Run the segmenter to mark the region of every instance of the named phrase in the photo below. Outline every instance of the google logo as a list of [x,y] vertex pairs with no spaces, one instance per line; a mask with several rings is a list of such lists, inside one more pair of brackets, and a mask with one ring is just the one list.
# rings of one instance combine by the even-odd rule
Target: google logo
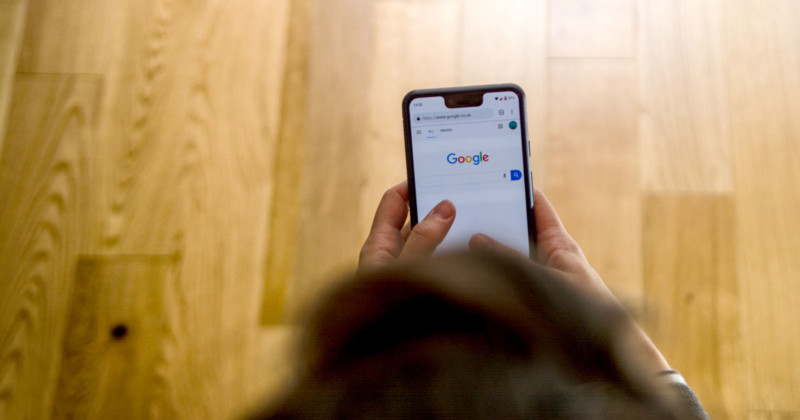
[[472,155],[468,156],[457,156],[454,152],[447,155],[446,159],[449,164],[464,163],[471,163],[474,165],[478,165],[482,162],[489,162],[489,155],[479,152],[479,154]]

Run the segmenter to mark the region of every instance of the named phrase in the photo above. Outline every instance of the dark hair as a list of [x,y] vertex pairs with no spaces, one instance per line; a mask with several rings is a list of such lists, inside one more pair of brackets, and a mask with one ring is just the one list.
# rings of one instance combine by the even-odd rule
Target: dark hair
[[375,419],[395,418],[506,418],[584,419],[589,418],[679,418],[662,397],[652,378],[626,357],[620,343],[623,328],[630,319],[622,308],[590,301],[574,290],[554,271],[531,262],[500,255],[471,253],[392,267],[379,271],[360,275],[334,288],[318,305],[308,320],[299,346],[300,369],[294,384],[269,408],[253,418],[288,419],[333,418]]

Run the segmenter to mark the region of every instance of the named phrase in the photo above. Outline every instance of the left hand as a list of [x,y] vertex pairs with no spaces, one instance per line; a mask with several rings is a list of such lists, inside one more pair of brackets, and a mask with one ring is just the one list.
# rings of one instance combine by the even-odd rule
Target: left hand
[[412,229],[406,221],[408,214],[408,185],[405,181],[385,192],[377,209],[369,235],[361,249],[359,260],[359,271],[377,268],[391,264],[396,261],[414,258],[425,258],[430,256],[442,241],[451,227],[456,215],[456,210],[452,202],[445,200],[436,205],[432,211]]

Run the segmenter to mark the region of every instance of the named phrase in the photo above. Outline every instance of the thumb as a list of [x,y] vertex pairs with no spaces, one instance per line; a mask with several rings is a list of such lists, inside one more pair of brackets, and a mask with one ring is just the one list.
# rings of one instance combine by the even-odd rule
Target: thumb
[[410,233],[403,249],[398,259],[419,258],[429,257],[445,237],[454,221],[456,210],[454,204],[448,200],[444,200],[438,204],[427,216],[412,229]]
[[469,242],[469,250],[512,255],[528,259],[528,258],[517,250],[503,244],[489,236],[481,233],[477,233],[472,236]]

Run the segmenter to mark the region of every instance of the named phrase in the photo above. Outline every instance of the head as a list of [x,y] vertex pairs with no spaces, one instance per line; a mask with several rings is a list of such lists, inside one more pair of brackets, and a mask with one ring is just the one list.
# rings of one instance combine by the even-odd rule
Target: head
[[562,419],[609,418],[677,418],[646,371],[626,357],[620,341],[629,316],[622,309],[587,300],[550,269],[527,261],[501,255],[469,253],[402,265],[359,275],[338,285],[318,304],[306,323],[299,348],[300,370],[288,392],[257,418],[289,419],[328,418],[382,419],[387,418],[537,418]]

